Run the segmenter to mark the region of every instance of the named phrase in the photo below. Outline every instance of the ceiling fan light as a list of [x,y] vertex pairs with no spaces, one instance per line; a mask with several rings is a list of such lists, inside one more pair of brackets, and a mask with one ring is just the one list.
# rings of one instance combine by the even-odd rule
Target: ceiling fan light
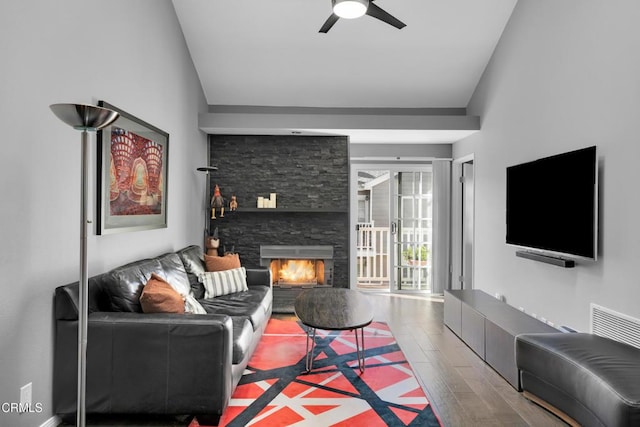
[[366,13],[368,6],[368,0],[333,0],[333,12],[341,18],[351,19],[357,18],[362,16]]

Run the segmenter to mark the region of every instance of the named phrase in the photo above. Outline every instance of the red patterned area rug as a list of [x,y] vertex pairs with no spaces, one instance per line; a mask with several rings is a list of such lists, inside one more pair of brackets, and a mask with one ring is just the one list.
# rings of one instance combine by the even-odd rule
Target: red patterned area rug
[[[381,322],[375,322],[365,328],[366,368],[364,374],[359,371],[356,353],[354,332],[350,331],[318,331],[312,373],[305,374],[306,335],[301,324],[294,321],[271,319],[263,336],[218,426],[233,427],[253,426],[260,427],[299,426],[303,427],[356,426],[437,426],[441,425],[403,354],[386,324]],[[189,427],[199,427],[195,418]]]

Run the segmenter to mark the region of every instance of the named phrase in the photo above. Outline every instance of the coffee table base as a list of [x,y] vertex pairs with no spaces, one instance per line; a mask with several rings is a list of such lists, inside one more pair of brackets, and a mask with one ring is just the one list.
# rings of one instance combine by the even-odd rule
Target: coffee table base
[[[310,373],[313,367],[313,355],[315,347],[316,332],[316,328],[310,327],[306,327],[306,354],[305,363],[306,373]],[[358,362],[358,367],[361,373],[364,373],[365,369],[365,354],[364,331],[364,327],[352,329],[355,333],[356,351]],[[309,343],[311,340],[311,349],[309,352]],[[360,331],[360,340],[358,337],[358,331]]]

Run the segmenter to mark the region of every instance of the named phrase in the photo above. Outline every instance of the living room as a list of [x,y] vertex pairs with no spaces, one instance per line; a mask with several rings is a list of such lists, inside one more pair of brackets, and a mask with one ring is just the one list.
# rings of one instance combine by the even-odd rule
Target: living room
[[[640,200],[636,194],[638,144],[634,144],[634,124],[640,110],[638,80],[640,61],[632,54],[638,49],[640,6],[634,2],[519,0],[467,105],[466,115],[480,117],[480,131],[449,146],[453,160],[474,155],[475,173],[474,287],[491,295],[502,294],[507,303],[554,323],[589,332],[591,302],[635,318],[640,318],[635,262],[640,252],[640,241],[632,225]],[[48,106],[59,101],[96,104],[103,99],[169,132],[171,150],[167,228],[102,236],[89,233],[89,275],[99,274],[125,263],[201,243],[203,176],[195,170],[208,162],[208,135],[199,128],[198,117],[210,109],[171,1],[88,1],[72,0],[61,3],[34,0],[5,2],[0,7],[4,79],[0,83],[2,121],[5,132],[1,160],[4,179],[2,218],[2,287],[0,381],[0,402],[19,402],[21,387],[32,382],[33,402],[42,402],[42,411],[31,413],[0,412],[1,425],[24,426],[48,425],[55,415],[52,408],[54,336],[53,295],[55,287],[78,280],[79,135],[55,118]],[[516,257],[514,248],[505,244],[505,171],[508,166],[592,145],[597,146],[599,166],[599,260],[579,262],[575,268],[564,269]],[[94,173],[90,173],[90,200],[96,199]],[[387,145],[383,156],[395,156],[393,144]],[[412,149],[428,150],[428,144],[412,145]]]

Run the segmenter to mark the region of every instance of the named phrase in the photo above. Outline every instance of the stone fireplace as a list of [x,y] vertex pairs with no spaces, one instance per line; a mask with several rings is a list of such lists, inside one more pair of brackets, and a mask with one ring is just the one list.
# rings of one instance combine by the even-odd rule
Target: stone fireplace
[[260,265],[269,268],[271,272],[273,286],[279,288],[304,288],[322,286],[333,287],[333,272],[334,266],[333,247],[326,245],[261,245],[260,250]]
[[[218,184],[224,197],[235,195],[239,205],[237,211],[225,211],[225,217],[211,220],[209,230],[219,229],[220,244],[239,253],[243,265],[249,268],[260,266],[271,269],[272,260],[292,259],[304,262],[302,267],[313,269],[316,277],[294,286],[288,279],[281,281],[278,272],[273,276],[280,282],[273,286],[273,313],[294,313],[293,301],[298,294],[309,288],[322,286],[349,287],[349,247],[349,144],[347,136],[310,135],[216,135],[209,135],[209,165],[223,166],[214,174],[210,174],[209,189]],[[271,245],[294,246],[328,246],[331,255],[312,255],[296,252],[289,256],[279,251],[272,256],[261,252],[262,247]],[[277,192],[277,208],[256,208],[257,197],[270,195]],[[287,264],[287,268],[295,270],[292,265]]]

